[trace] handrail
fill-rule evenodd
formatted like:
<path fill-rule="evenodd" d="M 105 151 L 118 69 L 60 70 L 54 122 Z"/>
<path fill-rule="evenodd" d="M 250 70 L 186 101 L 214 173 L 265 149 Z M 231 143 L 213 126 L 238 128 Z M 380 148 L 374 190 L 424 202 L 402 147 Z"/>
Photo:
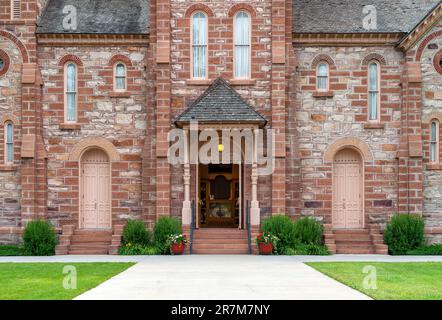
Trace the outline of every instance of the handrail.
<path fill-rule="evenodd" d="M 249 202 L 248 200 L 246 203 L 246 226 L 247 230 L 248 246 L 248 252 L 250 256 L 252 253 L 251 236 L 250 216 L 250 211 Z"/>
<path fill-rule="evenodd" d="M 190 251 L 190 255 L 192 255 L 193 251 L 193 241 L 195 226 L 196 228 L 195 221 L 195 202 L 196 201 L 192 200 L 191 213 L 191 218 L 190 235 L 190 245 L 189 249 Z"/>

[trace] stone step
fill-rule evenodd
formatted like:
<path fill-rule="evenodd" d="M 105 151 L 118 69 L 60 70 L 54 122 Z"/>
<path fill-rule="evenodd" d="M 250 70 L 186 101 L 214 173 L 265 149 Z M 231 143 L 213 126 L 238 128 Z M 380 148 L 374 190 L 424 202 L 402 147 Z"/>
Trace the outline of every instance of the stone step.
<path fill-rule="evenodd" d="M 337 248 L 336 253 L 339 254 L 376 254 L 375 250 L 374 249 L 366 248 L 367 249 L 351 248 L 343 249 Z"/>
<path fill-rule="evenodd" d="M 104 250 L 105 249 L 89 249 L 87 250 L 83 249 L 81 250 L 69 250 L 69 255 L 108 255 L 108 249 Z"/>
<path fill-rule="evenodd" d="M 248 250 L 248 245 L 246 244 L 223 243 L 195 243 L 193 244 L 193 248 L 194 250 L 205 249 L 243 249 Z"/>
<path fill-rule="evenodd" d="M 194 238 L 193 244 L 199 243 L 203 243 L 220 244 L 243 244 L 247 245 L 248 244 L 248 240 L 246 239 L 234 239 L 236 238 L 231 239 L 227 239 L 211 238 L 207 238 L 203 239 L 199 238 L 199 239 Z"/>
<path fill-rule="evenodd" d="M 203 254 L 210 255 L 214 254 L 225 255 L 244 255 L 248 254 L 248 249 L 199 249 L 195 250 L 194 248 L 193 253 L 194 254 L 198 254 L 205 255 Z"/>
<path fill-rule="evenodd" d="M 76 235 L 95 236 L 112 236 L 112 231 L 106 230 L 84 230 L 76 229 L 74 232 L 74 236 Z"/>
<path fill-rule="evenodd" d="M 85 236 L 81 235 L 77 236 L 75 235 L 71 237 L 71 242 L 75 241 L 82 242 L 100 242 L 102 241 L 111 242 L 112 238 L 111 236 Z"/>
<path fill-rule="evenodd" d="M 368 229 L 337 229 L 333 230 L 333 232 L 335 235 L 348 234 L 368 234 L 370 233 Z"/>
<path fill-rule="evenodd" d="M 370 241 L 363 240 L 351 239 L 353 240 L 345 241 L 336 240 L 335 243 L 338 246 L 371 246 L 374 244 Z"/>
<path fill-rule="evenodd" d="M 371 241 L 371 237 L 368 233 L 367 235 L 361 234 L 338 234 L 334 235 L 334 237 L 335 240 L 344 240 L 342 241 L 353 239 L 358 239 L 362 240 Z"/>
<path fill-rule="evenodd" d="M 78 245 L 83 246 L 91 246 L 89 247 L 96 246 L 110 246 L 111 244 L 111 242 L 110 241 L 106 241 L 88 242 L 77 241 L 73 241 L 69 244 L 72 246 Z"/>
<path fill-rule="evenodd" d="M 71 247 L 70 245 L 69 250 L 96 250 L 94 249 L 103 250 L 108 250 L 108 249 L 110 245 L 101 245 L 83 244 L 71 244 Z"/>

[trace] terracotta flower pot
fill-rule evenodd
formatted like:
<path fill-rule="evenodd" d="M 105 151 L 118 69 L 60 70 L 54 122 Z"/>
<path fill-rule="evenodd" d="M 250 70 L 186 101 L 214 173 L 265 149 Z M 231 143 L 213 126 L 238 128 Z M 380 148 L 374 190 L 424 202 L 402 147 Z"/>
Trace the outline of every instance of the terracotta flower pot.
<path fill-rule="evenodd" d="M 171 250 L 173 255 L 182 255 L 184 252 L 185 247 L 183 243 L 178 243 L 180 244 L 172 244 L 171 246 Z"/>
<path fill-rule="evenodd" d="M 263 243 L 259 243 L 259 251 L 261 255 L 272 255 L 273 249 L 273 244 L 271 243 L 267 244 Z"/>

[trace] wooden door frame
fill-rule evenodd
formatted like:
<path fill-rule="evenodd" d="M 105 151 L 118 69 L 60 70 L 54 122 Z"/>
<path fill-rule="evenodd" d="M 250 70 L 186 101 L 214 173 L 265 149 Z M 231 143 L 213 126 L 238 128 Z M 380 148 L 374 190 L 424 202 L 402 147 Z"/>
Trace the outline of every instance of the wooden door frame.
<path fill-rule="evenodd" d="M 333 157 L 332 166 L 332 228 L 338 230 L 347 230 L 352 229 L 347 227 L 343 228 L 336 228 L 334 225 L 335 216 L 334 203 L 334 198 L 335 190 L 334 186 L 335 182 L 334 180 L 335 172 L 335 161 L 336 155 L 343 150 L 350 149 L 354 151 L 359 155 L 360 159 L 361 173 L 360 172 L 361 178 L 361 186 L 360 190 L 361 200 L 361 229 L 365 229 L 366 224 L 365 217 L 366 219 L 365 208 L 365 162 L 364 157 L 361 151 L 354 147 L 350 146 L 346 146 L 341 148 L 336 151 Z"/>
<path fill-rule="evenodd" d="M 108 153 L 103 149 L 99 147 L 93 147 L 87 148 L 83 150 L 78 160 L 79 168 L 79 210 L 78 208 L 79 213 L 78 217 L 79 217 L 78 225 L 79 229 L 85 230 L 84 225 L 83 202 L 83 179 L 82 160 L 84 155 L 89 151 L 96 149 L 101 151 L 105 153 L 109 160 L 108 162 L 109 166 L 109 188 L 108 188 L 110 203 L 109 220 L 110 224 L 110 228 L 103 228 L 105 229 L 98 228 L 92 230 L 112 230 L 112 211 L 113 213 L 112 206 L 113 208 L 112 201 L 112 162 L 110 157 Z"/>

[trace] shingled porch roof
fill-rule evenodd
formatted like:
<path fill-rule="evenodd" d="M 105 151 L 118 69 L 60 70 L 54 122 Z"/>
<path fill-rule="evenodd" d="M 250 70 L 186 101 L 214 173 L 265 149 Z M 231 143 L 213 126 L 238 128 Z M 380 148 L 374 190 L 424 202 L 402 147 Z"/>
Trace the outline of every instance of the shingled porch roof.
<path fill-rule="evenodd" d="M 178 127 L 182 127 L 183 125 L 192 121 L 198 121 L 199 123 L 214 124 L 255 124 L 263 127 L 267 124 L 267 120 L 250 106 L 224 79 L 218 77 L 207 90 L 184 111 L 181 115 L 177 117 L 175 123 Z"/>

